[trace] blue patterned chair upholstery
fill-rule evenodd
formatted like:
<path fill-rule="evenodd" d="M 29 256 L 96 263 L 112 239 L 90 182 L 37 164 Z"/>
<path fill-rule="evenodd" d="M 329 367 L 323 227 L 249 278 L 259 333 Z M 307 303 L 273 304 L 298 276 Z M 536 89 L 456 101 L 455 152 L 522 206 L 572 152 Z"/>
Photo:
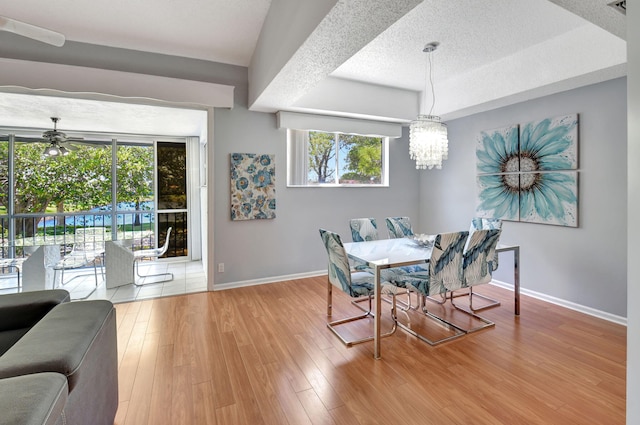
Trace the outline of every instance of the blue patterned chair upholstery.
<path fill-rule="evenodd" d="M 419 334 L 396 318 L 398 325 L 406 331 L 431 345 L 435 345 L 464 335 L 465 331 L 428 311 L 424 302 L 425 298 L 440 294 L 445 294 L 463 288 L 465 284 L 463 275 L 464 249 L 468 235 L 467 231 L 444 233 L 436 235 L 429 263 L 428 270 L 408 273 L 395 276 L 393 283 L 400 288 L 406 288 L 422 295 L 422 311 L 428 317 L 445 324 L 454 333 L 433 341 L 424 335 Z"/>
<path fill-rule="evenodd" d="M 490 230 L 495 229 L 502 230 L 502 220 L 493 218 L 488 218 L 474 217 L 471 221 L 470 231 L 470 235 L 477 230 Z M 498 266 L 498 253 L 494 250 L 490 253 L 489 260 L 493 271 L 497 270 Z"/>
<path fill-rule="evenodd" d="M 358 242 L 367 241 L 378 240 L 378 233 L 376 219 L 374 218 L 358 218 L 350 220 L 350 226 L 352 237 L 353 242 Z"/>
<path fill-rule="evenodd" d="M 471 329 L 466 330 L 470 332 L 484 328 L 488 326 L 493 326 L 493 322 L 483 318 L 474 313 L 480 309 L 474 309 L 472 303 L 474 296 L 480 296 L 478 293 L 474 294 L 471 290 L 472 286 L 489 283 L 492 278 L 491 255 L 495 250 L 501 231 L 500 229 L 475 230 L 470 236 L 468 246 L 464 253 L 463 270 L 463 276 L 464 286 L 469 288 L 469 310 L 461 308 L 453 302 L 453 296 L 451 299 L 453 305 L 460 310 L 470 314 L 484 322 L 484 325 Z"/>
<path fill-rule="evenodd" d="M 328 284 L 327 315 L 332 316 L 332 292 L 334 285 L 353 298 L 367 297 L 369 305 L 368 310 L 362 309 L 356 302 L 352 303 L 364 311 L 364 314 L 335 321 L 328 322 L 327 326 L 345 345 L 350 346 L 372 340 L 374 336 L 370 336 L 355 340 L 346 340 L 334 327 L 350 322 L 371 317 L 372 298 L 375 293 L 375 275 L 366 271 L 359 271 L 351 272 L 347 255 L 340 237 L 337 233 L 322 229 L 318 229 L 328 256 Z M 381 336 L 388 336 L 394 333 L 396 328 L 395 320 L 392 329 Z M 393 286 L 389 282 L 381 281 L 382 288 Z"/>
<path fill-rule="evenodd" d="M 409 217 L 388 217 L 385 219 L 389 234 L 389 238 L 400 238 L 414 235 Z"/>
<path fill-rule="evenodd" d="M 353 242 L 358 242 L 378 240 L 378 235 L 376 219 L 374 218 L 358 218 L 350 220 L 350 226 Z M 367 265 L 356 261 L 353 266 L 357 270 L 366 270 L 368 269 Z"/>

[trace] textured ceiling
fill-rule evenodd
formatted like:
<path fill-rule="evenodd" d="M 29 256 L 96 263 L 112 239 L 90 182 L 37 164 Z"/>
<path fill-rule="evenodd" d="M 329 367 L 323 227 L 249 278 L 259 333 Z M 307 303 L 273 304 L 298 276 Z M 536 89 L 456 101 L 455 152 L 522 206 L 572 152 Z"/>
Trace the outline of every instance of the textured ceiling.
<path fill-rule="evenodd" d="M 624 75 L 626 71 L 626 17 L 607 6 L 608 0 L 291 0 L 141 0 L 133 2 L 123 0 L 95 1 L 59 0 L 55 2 L 0 0 L 1 15 L 61 32 L 72 41 L 248 66 L 251 109 L 263 111 L 291 110 L 408 122 L 416 114 L 425 85 L 426 54 L 421 52 L 426 42 L 441 42 L 433 57 L 433 79 L 437 96 L 434 112 L 449 119 Z M 137 117 L 143 117 L 158 133 L 173 134 L 177 131 L 191 131 L 201 124 L 199 113 L 193 117 L 184 111 L 150 107 L 135 115 L 129 105 L 73 105 L 73 101 L 55 102 L 18 96 L 0 102 L 0 117 L 21 126 L 47 127 L 52 113 L 65 118 L 76 114 L 83 125 L 91 125 L 92 115 L 97 129 L 110 123 L 119 124 L 110 130 L 127 133 L 144 130 Z M 167 110 L 177 119 L 166 119 Z"/>
<path fill-rule="evenodd" d="M 265 17 L 268 11 L 271 0 L 135 0 L 105 0 L 89 1 L 67 0 L 46 1 L 38 0 L 0 0 L 0 14 L 4 16 L 63 33 L 67 40 L 207 60 L 244 66 L 248 66 Z"/>

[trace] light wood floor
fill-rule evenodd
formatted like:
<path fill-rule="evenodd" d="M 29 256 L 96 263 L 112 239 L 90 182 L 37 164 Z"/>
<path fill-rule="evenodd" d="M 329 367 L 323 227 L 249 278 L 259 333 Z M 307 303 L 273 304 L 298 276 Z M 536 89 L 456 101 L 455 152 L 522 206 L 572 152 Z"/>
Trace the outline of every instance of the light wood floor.
<path fill-rule="evenodd" d="M 486 311 L 482 315 L 496 322 L 496 326 L 433 348 L 400 330 L 382 341 L 382 360 L 373 360 L 371 342 L 347 349 L 326 327 L 326 276 L 223 291 L 169 297 L 117 305 L 118 323 L 120 404 L 116 419 L 116 425 L 243 424 L 297 425 L 306 424 L 563 424 L 625 424 L 626 328 L 576 312 L 523 296 L 520 318 L 513 315 L 513 293 L 487 284 L 478 290 L 503 300 L 502 306 Z M 358 312 L 343 293 L 334 290 L 334 319 Z M 355 325 L 354 334 L 364 326 Z"/>

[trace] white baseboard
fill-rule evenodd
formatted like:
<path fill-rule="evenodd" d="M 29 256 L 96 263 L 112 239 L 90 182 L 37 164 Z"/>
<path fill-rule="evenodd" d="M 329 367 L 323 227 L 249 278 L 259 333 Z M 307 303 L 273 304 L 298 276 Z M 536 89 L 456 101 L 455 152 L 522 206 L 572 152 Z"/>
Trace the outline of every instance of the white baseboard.
<path fill-rule="evenodd" d="M 627 318 L 619 316 L 568 301 L 541 293 L 522 288 L 521 294 L 583 313 L 625 326 L 627 325 Z M 266 284 L 283 281 L 326 275 L 326 270 L 310 272 L 257 279 L 219 284 L 214 284 L 213 290 L 216 291 L 251 286 Z M 513 284 L 504 282 L 498 280 L 494 280 L 490 283 L 513 292 Z"/>
<path fill-rule="evenodd" d="M 521 289 L 521 294 L 573 310 L 596 317 L 612 322 L 626 326 L 627 326 L 627 318 L 615 315 L 599 310 L 595 309 L 541 293 L 522 288 Z M 497 280 L 493 280 L 491 284 L 513 291 L 513 284 L 504 282 Z"/>
<path fill-rule="evenodd" d="M 264 278 L 242 281 L 232 282 L 221 284 L 215 284 L 214 282 L 213 289 L 214 291 L 231 289 L 236 288 L 259 285 L 291 280 L 300 279 L 319 276 L 328 274 L 326 270 L 322 270 L 320 271 L 310 272 Z"/>

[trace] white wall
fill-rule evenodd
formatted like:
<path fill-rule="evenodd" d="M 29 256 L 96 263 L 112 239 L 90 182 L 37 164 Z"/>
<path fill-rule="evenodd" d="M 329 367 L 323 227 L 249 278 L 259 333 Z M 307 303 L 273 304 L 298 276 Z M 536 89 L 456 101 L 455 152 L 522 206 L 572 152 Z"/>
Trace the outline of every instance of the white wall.
<path fill-rule="evenodd" d="M 225 273 L 214 273 L 214 286 L 226 283 L 233 283 L 313 272 L 326 271 L 327 258 L 318 231 L 321 227 L 340 233 L 345 242 L 351 241 L 348 219 L 358 217 L 374 217 L 378 219 L 381 235 L 387 236 L 384 218 L 393 215 L 405 215 L 416 217 L 418 213 L 418 174 L 408 156 L 408 141 L 406 131 L 402 138 L 390 141 L 390 188 L 286 188 L 286 130 L 276 129 L 276 115 L 249 111 L 243 106 L 236 104 L 233 110 L 216 110 L 214 142 L 215 154 L 215 233 L 214 264 L 225 263 Z M 234 152 L 276 154 L 276 219 L 267 220 L 230 221 L 230 198 L 229 155 Z"/>
<path fill-rule="evenodd" d="M 476 137 L 480 131 L 571 113 L 579 113 L 579 228 L 514 222 L 505 222 L 501 241 L 521 245 L 521 284 L 523 288 L 623 317 L 627 316 L 626 297 L 627 180 L 626 160 L 627 156 L 626 79 L 620 78 L 448 122 L 450 143 L 450 156 L 441 170 L 423 172 L 420 179 L 420 224 L 427 232 L 468 228 L 470 218 L 474 215 L 476 191 L 475 148 Z M 512 269 L 508 259 L 502 262 L 495 278 L 512 283 Z"/>

